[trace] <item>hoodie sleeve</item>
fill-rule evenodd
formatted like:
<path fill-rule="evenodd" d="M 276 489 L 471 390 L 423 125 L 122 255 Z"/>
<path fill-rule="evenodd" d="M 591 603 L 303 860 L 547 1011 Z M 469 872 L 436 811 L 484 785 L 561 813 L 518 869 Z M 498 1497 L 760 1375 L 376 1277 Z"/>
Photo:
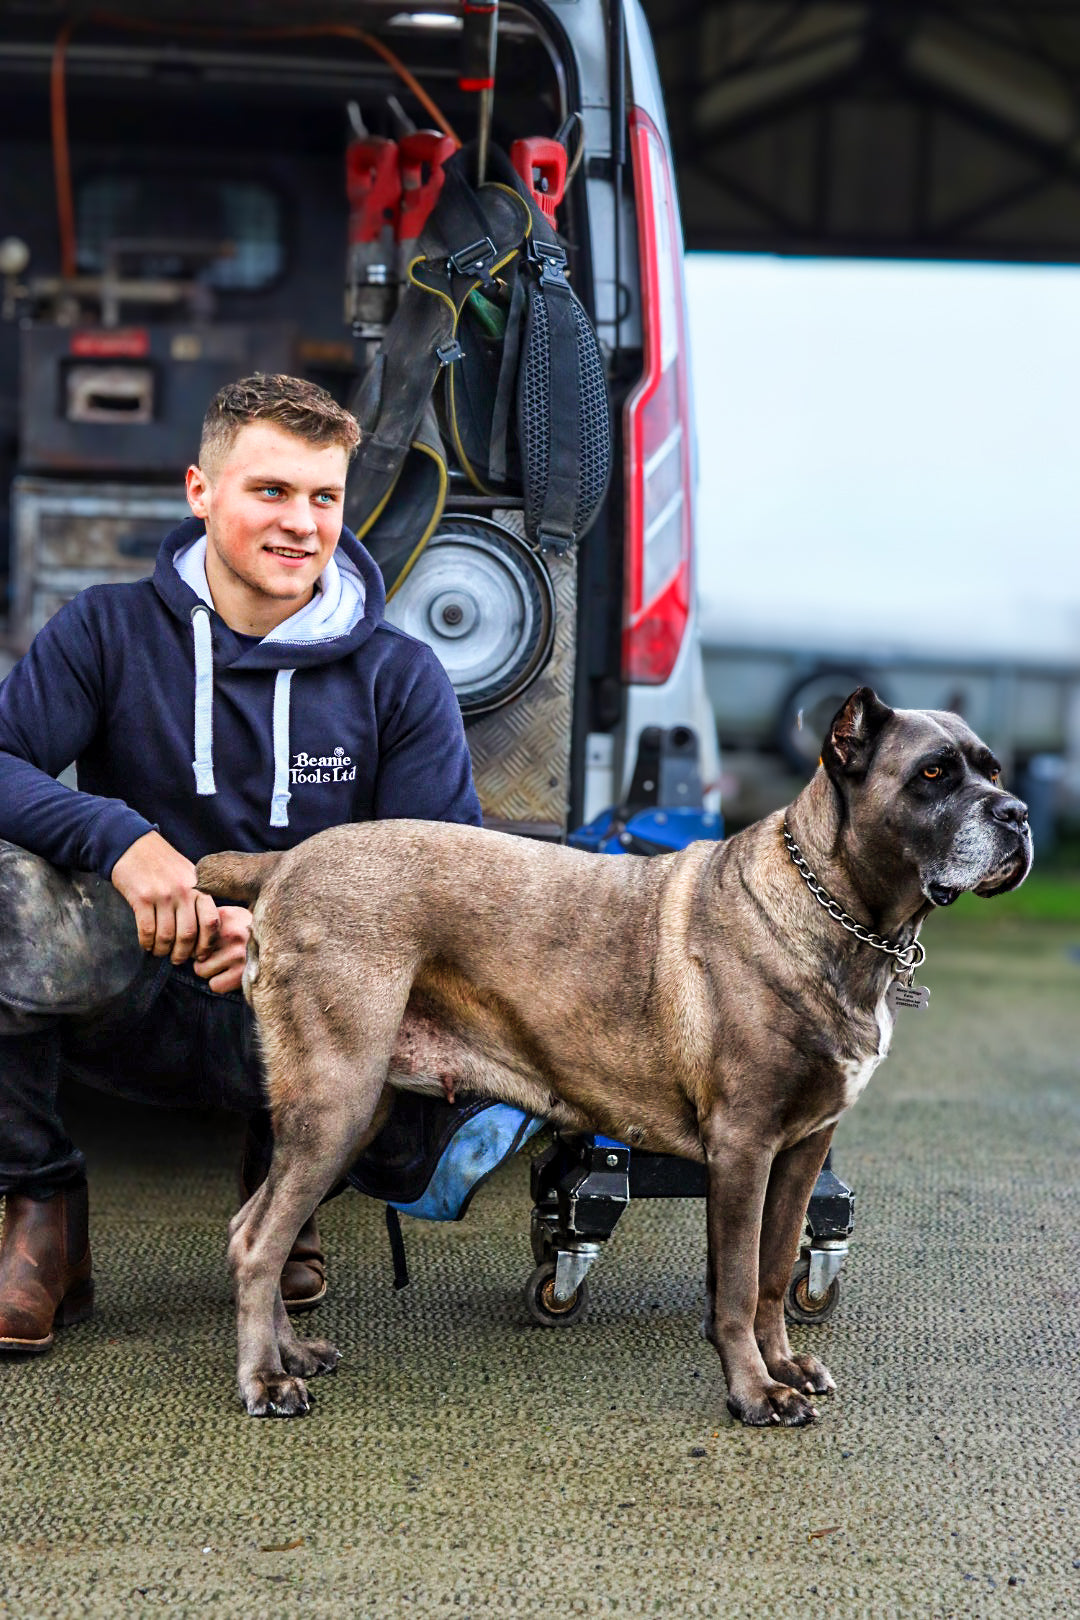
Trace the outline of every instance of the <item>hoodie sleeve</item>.
<path fill-rule="evenodd" d="M 406 669 L 387 713 L 380 717 L 380 750 L 373 814 L 376 819 L 417 818 L 481 825 L 481 811 L 472 780 L 471 762 L 457 699 L 450 681 L 434 653 L 422 644 Z"/>
<path fill-rule="evenodd" d="M 108 878 L 119 855 L 153 826 L 120 800 L 79 792 L 55 780 L 56 776 L 83 753 L 105 721 L 104 685 L 98 641 L 85 595 L 62 608 L 39 632 L 30 649 L 0 685 L 0 836 L 62 867 L 89 870 Z"/>

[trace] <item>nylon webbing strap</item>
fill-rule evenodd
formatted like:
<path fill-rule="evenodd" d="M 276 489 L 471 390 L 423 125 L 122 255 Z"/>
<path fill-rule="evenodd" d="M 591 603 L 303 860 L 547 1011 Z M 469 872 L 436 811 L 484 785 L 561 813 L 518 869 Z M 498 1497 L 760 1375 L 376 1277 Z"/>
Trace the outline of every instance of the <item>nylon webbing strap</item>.
<path fill-rule="evenodd" d="M 519 360 L 526 305 L 526 281 L 520 274 L 514 282 L 503 345 L 503 351 L 493 412 L 489 452 L 489 478 L 498 487 L 507 481 L 507 442 L 509 422 L 515 402 Z"/>

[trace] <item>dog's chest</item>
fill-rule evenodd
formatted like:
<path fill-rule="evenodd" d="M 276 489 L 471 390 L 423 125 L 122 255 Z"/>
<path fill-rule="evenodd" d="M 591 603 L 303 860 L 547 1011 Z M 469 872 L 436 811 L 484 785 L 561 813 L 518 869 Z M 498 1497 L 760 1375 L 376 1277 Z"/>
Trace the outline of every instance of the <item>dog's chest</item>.
<path fill-rule="evenodd" d="M 839 1095 L 833 1107 L 817 1128 L 822 1128 L 835 1124 L 842 1114 L 856 1103 L 876 1069 L 887 1055 L 893 1030 L 893 1019 L 886 998 L 882 998 L 876 1010 L 876 1046 L 861 1056 L 836 1059 L 836 1069 L 839 1080 Z"/>
<path fill-rule="evenodd" d="M 878 1053 L 861 1060 L 846 1060 L 841 1062 L 839 1066 L 843 1079 L 843 1091 L 841 1101 L 841 1111 L 845 1111 L 855 1104 L 882 1059 L 883 1054 Z"/>

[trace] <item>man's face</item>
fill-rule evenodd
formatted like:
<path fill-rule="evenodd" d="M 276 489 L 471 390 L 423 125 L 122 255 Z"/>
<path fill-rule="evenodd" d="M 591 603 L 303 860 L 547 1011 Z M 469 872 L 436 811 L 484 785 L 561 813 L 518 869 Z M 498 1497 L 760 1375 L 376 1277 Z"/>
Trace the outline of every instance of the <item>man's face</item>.
<path fill-rule="evenodd" d="M 270 423 L 255 422 L 242 427 L 221 466 L 213 473 L 192 466 L 187 473 L 187 496 L 193 513 L 205 521 L 207 536 L 206 577 L 218 612 L 233 629 L 263 635 L 310 600 L 315 582 L 335 550 L 342 528 L 342 507 L 348 458 L 343 446 L 314 446 Z"/>

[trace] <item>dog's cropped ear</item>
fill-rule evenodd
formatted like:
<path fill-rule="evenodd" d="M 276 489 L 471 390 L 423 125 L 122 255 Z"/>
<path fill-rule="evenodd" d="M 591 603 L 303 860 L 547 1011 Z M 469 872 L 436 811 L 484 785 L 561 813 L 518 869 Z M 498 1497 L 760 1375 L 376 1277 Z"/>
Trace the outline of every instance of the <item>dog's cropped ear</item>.
<path fill-rule="evenodd" d="M 821 762 L 831 776 L 853 776 L 862 774 L 868 768 L 878 737 L 894 711 L 880 700 L 871 687 L 861 687 L 849 697 L 834 719 L 822 750 Z"/>

